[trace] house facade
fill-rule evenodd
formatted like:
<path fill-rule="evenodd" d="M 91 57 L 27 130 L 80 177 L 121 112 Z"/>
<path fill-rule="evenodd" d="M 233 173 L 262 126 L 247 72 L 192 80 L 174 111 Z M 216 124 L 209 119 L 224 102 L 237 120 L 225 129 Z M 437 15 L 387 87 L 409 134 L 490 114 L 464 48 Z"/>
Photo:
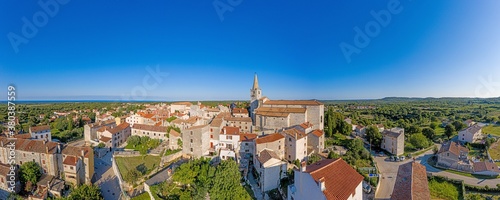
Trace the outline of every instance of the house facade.
<path fill-rule="evenodd" d="M 284 150 L 285 141 L 285 137 L 282 135 L 278 133 L 274 133 L 274 134 L 267 135 L 259 137 L 255 139 L 255 152 L 260 152 L 265 149 L 268 149 L 273 151 L 277 154 L 280 159 L 283 159 L 285 151 Z"/>
<path fill-rule="evenodd" d="M 197 126 L 194 126 L 184 130 L 182 130 L 183 152 L 185 154 L 191 155 L 192 156 L 196 158 L 200 158 L 200 157 L 209 155 L 210 142 L 209 125 L 201 125 Z"/>
<path fill-rule="evenodd" d="M 257 173 L 259 177 L 259 187 L 262 192 L 266 192 L 273 189 L 276 189 L 279 185 L 282 178 L 286 177 L 287 167 L 287 163 L 281 160 L 277 154 L 273 151 L 268 149 L 264 149 L 256 154 L 254 158 L 254 166 Z"/>
<path fill-rule="evenodd" d="M 382 138 L 381 148 L 385 150 L 394 155 L 398 156 L 404 154 L 404 129 L 400 128 L 394 128 L 390 129 L 387 129 L 382 132 L 383 140 Z"/>
<path fill-rule="evenodd" d="M 41 140 L 52 141 L 51 134 L 50 126 L 48 125 L 44 125 L 40 126 L 29 127 L 29 132 L 31 136 L 32 139 Z"/>
<path fill-rule="evenodd" d="M 437 165 L 447 168 L 458 170 L 460 171 L 473 172 L 473 163 L 468 159 L 468 155 L 469 151 L 467 148 L 456 142 L 453 141 L 443 144 L 437 154 Z"/>
<path fill-rule="evenodd" d="M 459 141 L 463 142 L 472 143 L 476 143 L 482 140 L 483 139 L 482 128 L 482 127 L 477 124 L 475 124 L 468 127 L 463 130 L 459 131 L 458 136 Z"/>

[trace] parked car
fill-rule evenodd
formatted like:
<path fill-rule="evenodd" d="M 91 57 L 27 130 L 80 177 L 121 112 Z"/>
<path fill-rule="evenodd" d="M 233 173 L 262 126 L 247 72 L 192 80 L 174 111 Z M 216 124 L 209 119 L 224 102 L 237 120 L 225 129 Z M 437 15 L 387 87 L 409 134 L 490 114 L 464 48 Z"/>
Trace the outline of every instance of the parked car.
<path fill-rule="evenodd" d="M 363 187 L 363 191 L 366 193 L 370 193 L 371 191 L 371 187 L 368 183 L 367 184 L 364 180 L 362 186 Z"/>
<path fill-rule="evenodd" d="M 401 156 L 400 159 L 400 161 L 404 161 L 405 160 L 405 156 Z"/>

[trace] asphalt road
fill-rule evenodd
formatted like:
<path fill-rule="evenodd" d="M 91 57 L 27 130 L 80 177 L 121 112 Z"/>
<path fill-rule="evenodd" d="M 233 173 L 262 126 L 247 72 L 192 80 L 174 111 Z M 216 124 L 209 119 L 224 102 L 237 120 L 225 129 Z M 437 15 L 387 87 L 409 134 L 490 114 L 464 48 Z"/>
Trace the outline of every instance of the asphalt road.
<path fill-rule="evenodd" d="M 394 188 L 397 174 L 399 166 L 406 163 L 413 161 L 413 159 L 408 159 L 404 161 L 400 162 L 386 161 L 387 155 L 383 157 L 375 157 L 374 159 L 378 168 L 380 172 L 379 176 L 379 182 L 378 187 L 375 194 L 375 199 L 390 199 Z M 433 154 L 432 148 L 424 153 L 416 157 L 415 159 L 418 163 L 425 156 L 429 156 Z"/>

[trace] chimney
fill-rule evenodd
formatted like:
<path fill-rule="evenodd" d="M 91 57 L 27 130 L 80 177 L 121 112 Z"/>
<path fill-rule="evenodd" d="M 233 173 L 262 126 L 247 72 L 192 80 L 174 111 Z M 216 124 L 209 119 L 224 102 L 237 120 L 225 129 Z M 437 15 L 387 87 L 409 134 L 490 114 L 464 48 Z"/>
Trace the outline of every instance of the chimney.
<path fill-rule="evenodd" d="M 85 152 L 82 148 L 81 152 L 81 156 L 84 157 L 85 157 Z"/>
<path fill-rule="evenodd" d="M 318 181 L 319 186 L 321 191 L 324 191 L 326 189 L 325 182 L 325 178 L 323 177 L 321 177 Z"/>
<path fill-rule="evenodd" d="M 55 153 L 59 153 L 57 154 L 61 153 L 61 144 L 59 144 L 61 143 L 57 144 L 57 152 Z"/>
<path fill-rule="evenodd" d="M 307 171 L 306 170 L 306 162 L 304 161 L 301 162 L 301 167 L 300 171 L 303 172 Z"/>
<path fill-rule="evenodd" d="M 48 146 L 44 146 L 46 147 L 46 154 L 48 154 Z"/>

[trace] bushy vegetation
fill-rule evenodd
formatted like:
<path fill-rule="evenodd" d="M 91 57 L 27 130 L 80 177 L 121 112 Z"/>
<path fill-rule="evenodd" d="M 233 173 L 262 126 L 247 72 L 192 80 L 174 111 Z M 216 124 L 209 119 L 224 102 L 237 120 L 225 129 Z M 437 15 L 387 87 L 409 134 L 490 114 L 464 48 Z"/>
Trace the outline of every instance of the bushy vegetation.
<path fill-rule="evenodd" d="M 25 191 L 32 191 L 36 185 L 42 174 L 41 171 L 41 167 L 35 162 L 31 161 L 22 164 L 19 170 L 19 174 L 20 180 L 23 186 Z"/>
<path fill-rule="evenodd" d="M 361 167 L 371 167 L 372 165 L 372 158 L 369 152 L 364 148 L 363 143 L 360 139 L 353 139 L 355 140 L 350 140 L 350 142 L 347 147 L 348 150 L 345 155 L 342 156 L 343 159 L 352 166 Z"/>
<path fill-rule="evenodd" d="M 197 159 L 181 165 L 176 171 L 173 176 L 173 182 L 171 183 L 164 182 L 158 185 L 152 186 L 151 190 L 156 199 L 206 199 L 207 195 L 209 195 L 210 199 L 252 199 L 249 194 L 240 183 L 241 176 L 236 162 L 232 161 L 223 161 L 215 167 L 211 165 L 208 159 Z"/>
<path fill-rule="evenodd" d="M 133 149 L 138 151 L 143 155 L 147 154 L 148 151 L 157 147 L 160 145 L 160 140 L 158 139 L 152 139 L 149 137 L 145 136 L 139 137 L 141 136 L 130 136 L 127 140 L 127 146 L 124 148 L 129 149 Z"/>
<path fill-rule="evenodd" d="M 449 200 L 453 200 L 463 198 L 462 195 L 462 187 L 458 184 L 453 183 L 448 181 L 443 178 L 439 177 L 431 177 L 428 182 L 431 195 L 432 198 L 435 198 Z"/>

